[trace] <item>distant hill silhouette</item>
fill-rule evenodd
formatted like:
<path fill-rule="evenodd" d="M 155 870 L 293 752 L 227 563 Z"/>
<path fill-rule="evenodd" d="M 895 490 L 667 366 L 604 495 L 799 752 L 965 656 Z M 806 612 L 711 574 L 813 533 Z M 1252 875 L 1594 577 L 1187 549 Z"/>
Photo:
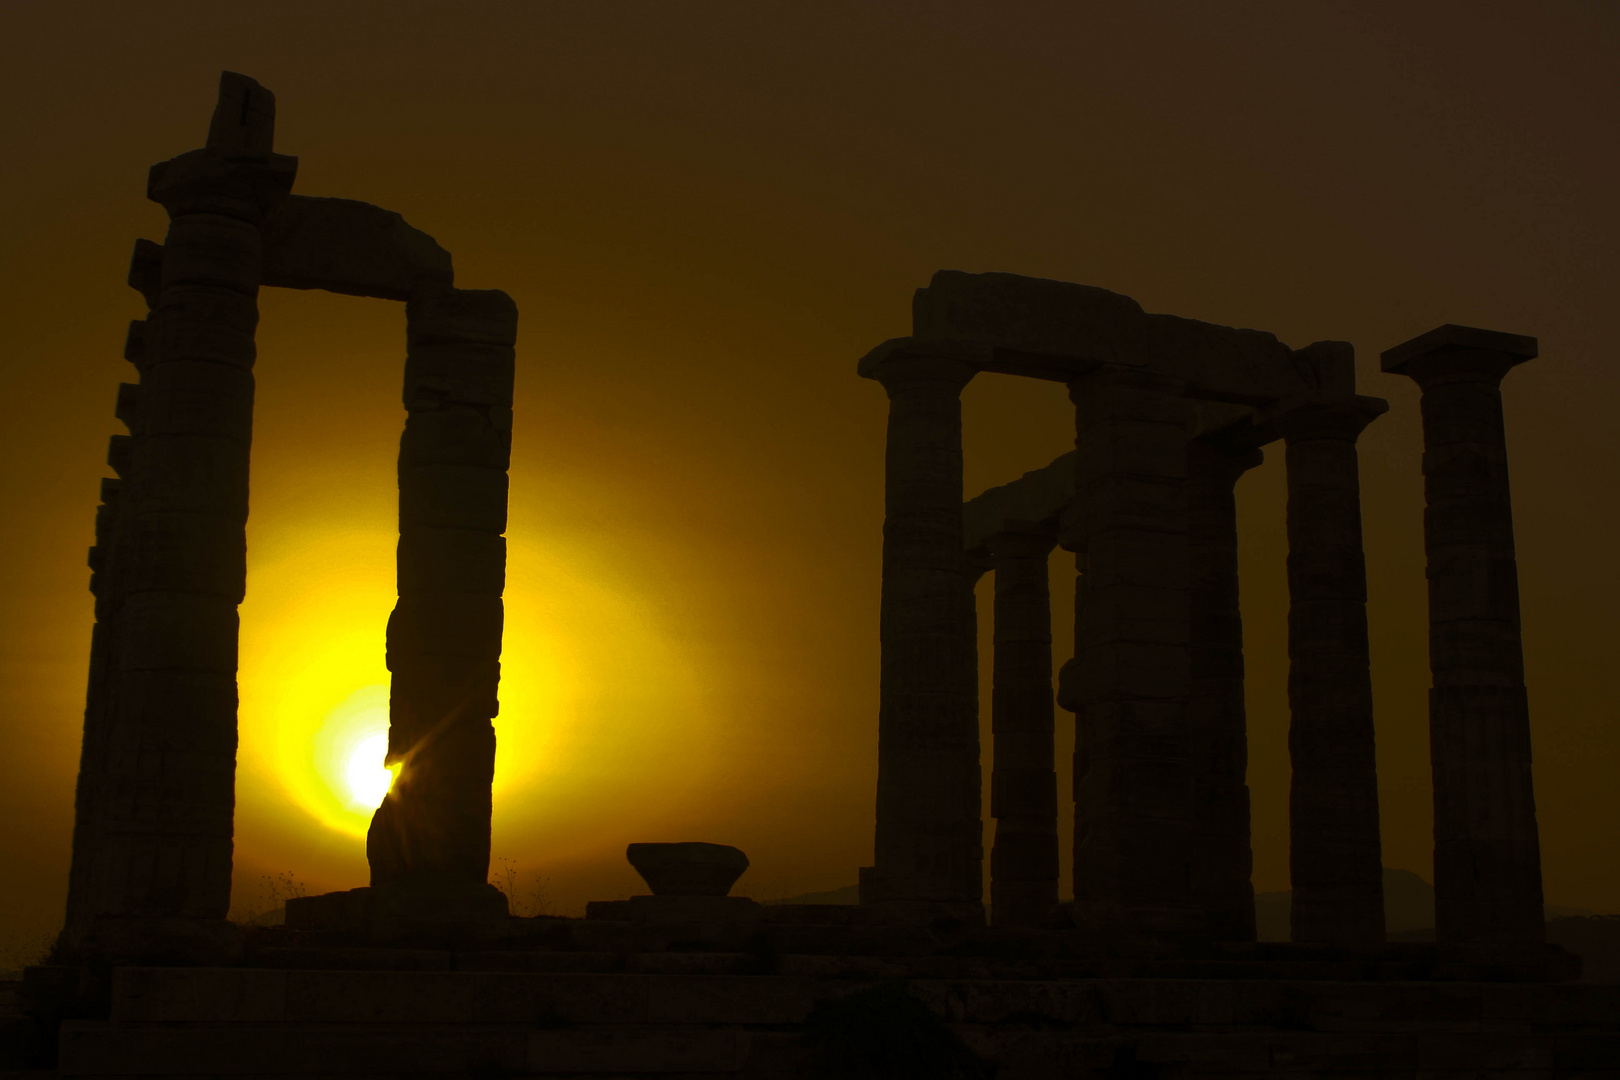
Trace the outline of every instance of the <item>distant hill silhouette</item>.
<path fill-rule="evenodd" d="M 859 900 L 858 884 L 828 891 L 809 893 L 783 899 L 763 901 L 767 905 L 783 904 L 827 905 L 856 904 Z"/>

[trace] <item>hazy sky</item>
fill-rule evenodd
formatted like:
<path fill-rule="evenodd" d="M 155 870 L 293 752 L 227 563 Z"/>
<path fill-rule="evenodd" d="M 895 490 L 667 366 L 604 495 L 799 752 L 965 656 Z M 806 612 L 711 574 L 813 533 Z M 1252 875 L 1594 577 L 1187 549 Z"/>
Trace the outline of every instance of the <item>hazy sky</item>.
<path fill-rule="evenodd" d="M 1547 896 L 1555 903 L 1620 910 L 1613 653 L 1620 574 L 1613 557 L 1620 387 L 1607 330 L 1616 292 L 1620 7 L 1610 3 L 767 3 L 75 3 L 11 1 L 0 8 L 5 408 L 0 438 L 0 780 L 0 940 L 51 931 L 61 918 L 91 612 L 85 564 L 117 383 L 135 378 L 120 356 L 125 323 L 145 310 L 123 279 L 135 238 L 162 239 L 166 216 L 143 197 L 147 166 L 202 144 L 221 68 L 248 73 L 278 94 L 277 149 L 300 158 L 296 192 L 362 199 L 398 211 L 453 252 L 461 286 L 504 288 L 521 309 L 510 536 L 512 559 L 494 851 L 523 877 L 542 873 L 559 911 L 638 888 L 621 852 L 628 841 L 701 839 L 740 845 L 754 862 L 738 890 L 764 896 L 842 887 L 871 856 L 884 393 L 853 370 L 872 344 L 908 332 L 910 295 L 937 269 L 1002 270 L 1105 286 L 1159 311 L 1272 331 L 1291 344 L 1346 338 L 1359 348 L 1362 390 L 1393 403 L 1361 440 L 1385 862 L 1430 876 L 1420 429 L 1413 384 L 1377 373 L 1378 352 L 1447 321 L 1539 336 L 1542 356 L 1508 377 L 1506 395 Z M 364 884 L 363 817 L 331 788 L 339 727 L 376 706 L 392 574 L 403 312 L 390 302 L 265 290 L 261 314 L 237 822 L 237 909 L 258 904 L 265 875 L 289 874 L 315 890 Z M 1285 614 L 1280 453 L 1241 483 L 1257 889 L 1287 887 Z M 1072 445 L 1072 418 L 1061 386 L 983 375 L 965 391 L 968 495 L 1040 465 Z M 1072 561 L 1053 560 L 1060 654 L 1067 649 Z"/>

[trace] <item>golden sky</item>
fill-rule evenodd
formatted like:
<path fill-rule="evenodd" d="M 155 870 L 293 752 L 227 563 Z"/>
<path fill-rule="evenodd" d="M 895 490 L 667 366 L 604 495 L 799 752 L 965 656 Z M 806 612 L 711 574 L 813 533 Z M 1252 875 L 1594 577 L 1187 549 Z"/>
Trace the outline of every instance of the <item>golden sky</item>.
<path fill-rule="evenodd" d="M 717 2 L 121 4 L 0 3 L 5 412 L 0 441 L 0 941 L 55 929 L 64 891 L 91 609 L 85 561 L 117 383 L 135 378 L 120 356 L 125 323 L 145 310 L 123 279 L 135 237 L 163 238 L 165 215 L 143 197 L 147 166 L 202 144 L 221 68 L 252 75 L 278 95 L 277 150 L 300 157 L 296 192 L 362 199 L 399 212 L 453 253 L 462 287 L 506 289 L 521 309 L 495 855 L 547 884 L 558 911 L 638 889 L 621 852 L 628 841 L 700 839 L 740 845 L 754 862 L 738 891 L 774 896 L 846 886 L 870 856 L 877 702 L 877 619 L 884 394 L 853 367 L 874 343 L 908 332 L 910 295 L 937 269 L 1002 270 L 1105 286 L 1159 311 L 1272 331 L 1291 344 L 1346 338 L 1359 348 L 1362 390 L 1393 403 L 1361 440 L 1385 862 L 1429 876 L 1425 613 L 1416 386 L 1377 372 L 1378 352 L 1447 321 L 1540 336 L 1542 357 L 1509 375 L 1506 392 L 1547 896 L 1554 903 L 1620 910 L 1620 732 L 1611 684 L 1620 581 L 1613 550 L 1620 386 L 1606 325 L 1617 293 L 1616 130 L 1620 128 L 1620 9 L 1609 3 L 1220 3 Z M 383 627 L 391 604 L 404 313 L 389 302 L 266 289 L 262 296 L 247 603 L 243 607 L 236 904 L 251 909 L 265 876 L 292 874 L 313 891 L 364 884 L 363 811 L 343 804 L 345 757 L 380 699 Z M 1287 887 L 1285 616 L 1280 452 L 1241 484 L 1257 889 Z M 966 390 L 967 495 L 1041 465 L 1072 445 L 1072 418 L 1061 386 L 983 375 Z M 1070 561 L 1053 559 L 1060 660 L 1068 646 Z"/>

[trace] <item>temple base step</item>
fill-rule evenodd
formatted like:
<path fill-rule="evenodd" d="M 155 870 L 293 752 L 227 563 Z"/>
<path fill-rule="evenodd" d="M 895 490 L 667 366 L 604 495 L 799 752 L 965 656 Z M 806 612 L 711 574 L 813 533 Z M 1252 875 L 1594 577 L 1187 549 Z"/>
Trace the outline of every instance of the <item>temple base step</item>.
<path fill-rule="evenodd" d="M 1092 1075 L 1305 1077 L 1342 1069 L 1373 1076 L 1620 1076 L 1620 984 L 1353 983 L 1286 980 L 913 980 L 908 983 L 815 977 L 422 971 L 300 971 L 235 968 L 124 968 L 113 971 L 109 1018 L 62 1022 L 59 1076 L 365 1077 L 383 1075 L 800 1077 L 831 1068 L 857 1071 L 885 1039 L 943 1062 L 941 1076 L 995 1075 L 1002 1080 Z"/>

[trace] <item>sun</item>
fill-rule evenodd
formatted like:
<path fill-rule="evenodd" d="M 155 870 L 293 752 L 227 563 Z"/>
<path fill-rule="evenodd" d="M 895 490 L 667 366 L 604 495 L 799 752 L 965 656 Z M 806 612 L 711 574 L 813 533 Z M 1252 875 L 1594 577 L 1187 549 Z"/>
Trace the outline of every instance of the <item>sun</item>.
<path fill-rule="evenodd" d="M 351 814 L 368 817 L 379 806 L 394 779 L 394 772 L 383 764 L 388 744 L 389 690 L 386 685 L 377 684 L 359 687 L 328 712 L 314 742 L 315 770 L 330 792 Z"/>
<path fill-rule="evenodd" d="M 506 850 L 584 851 L 615 842 L 627 823 L 687 796 L 713 753 L 714 713 L 677 636 L 659 623 L 655 609 L 624 587 L 611 552 L 552 538 L 545 548 L 509 541 L 496 758 L 492 786 L 495 832 Z M 386 622 L 397 600 L 394 558 L 378 556 L 397 542 L 397 531 L 313 530 L 259 544 L 243 615 L 238 820 L 239 847 L 256 858 L 303 859 L 302 865 L 363 855 L 365 836 L 394 775 L 382 764 L 388 740 L 390 672 L 386 665 Z M 540 526 L 520 521 L 515 531 L 537 534 Z"/>
<path fill-rule="evenodd" d="M 388 743 L 386 731 L 366 736 L 356 743 L 345 764 L 343 773 L 349 804 L 359 807 L 365 807 L 375 810 L 389 790 L 395 775 L 393 770 L 383 765 Z"/>

